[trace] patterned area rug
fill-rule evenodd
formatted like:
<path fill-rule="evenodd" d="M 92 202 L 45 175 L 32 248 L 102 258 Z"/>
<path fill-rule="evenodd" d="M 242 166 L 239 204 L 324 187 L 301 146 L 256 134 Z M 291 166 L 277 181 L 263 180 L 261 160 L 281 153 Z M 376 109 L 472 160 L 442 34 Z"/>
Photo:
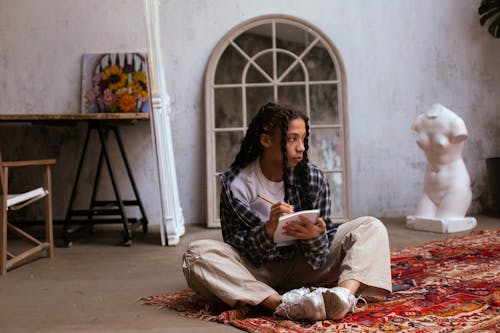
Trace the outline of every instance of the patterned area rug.
<path fill-rule="evenodd" d="M 381 297 L 369 298 L 369 304 L 353 313 L 349 313 L 342 321 L 333 321 L 329 320 L 314 322 L 279 320 L 257 308 L 243 310 L 239 309 L 230 309 L 221 304 L 209 303 L 200 299 L 190 289 L 141 298 L 142 303 L 176 310 L 183 316 L 227 324 L 249 332 L 276 332 L 281 333 L 302 332 L 417 332 L 421 333 L 434 332 L 500 332 L 500 228 L 499 230 L 475 231 L 467 235 L 392 251 L 392 275 L 394 284 L 405 284 L 412 285 L 409 289 Z"/>

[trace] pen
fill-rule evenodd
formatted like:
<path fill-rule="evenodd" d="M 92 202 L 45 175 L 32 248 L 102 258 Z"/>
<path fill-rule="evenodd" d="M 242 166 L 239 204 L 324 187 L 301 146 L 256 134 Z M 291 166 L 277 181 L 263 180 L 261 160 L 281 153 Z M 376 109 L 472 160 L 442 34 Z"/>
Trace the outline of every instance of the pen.
<path fill-rule="evenodd" d="M 257 195 L 259 198 L 271 204 L 272 205 L 273 205 L 276 203 L 271 200 L 267 198 L 266 197 L 259 194 L 260 195 Z"/>

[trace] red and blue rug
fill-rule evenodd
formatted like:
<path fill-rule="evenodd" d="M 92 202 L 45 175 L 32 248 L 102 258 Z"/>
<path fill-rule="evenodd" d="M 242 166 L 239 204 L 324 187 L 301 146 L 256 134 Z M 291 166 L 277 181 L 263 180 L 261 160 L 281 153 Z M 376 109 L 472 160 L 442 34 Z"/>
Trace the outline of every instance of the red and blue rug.
<path fill-rule="evenodd" d="M 141 298 L 142 303 L 176 310 L 181 315 L 191 318 L 212 321 L 234 326 L 248 332 L 306 333 L 313 332 L 414 332 L 422 333 L 435 332 L 443 333 L 452 332 L 500 332 L 500 229 L 498 230 L 475 231 L 463 236 L 456 236 L 443 240 L 391 251 L 393 284 L 413 285 L 406 290 L 395 292 L 386 296 L 369 298 L 369 304 L 353 313 L 349 313 L 342 321 L 332 321 L 328 320 L 315 322 L 280 320 L 256 308 L 248 310 L 230 309 L 221 304 L 210 303 L 198 298 L 190 289 Z"/>

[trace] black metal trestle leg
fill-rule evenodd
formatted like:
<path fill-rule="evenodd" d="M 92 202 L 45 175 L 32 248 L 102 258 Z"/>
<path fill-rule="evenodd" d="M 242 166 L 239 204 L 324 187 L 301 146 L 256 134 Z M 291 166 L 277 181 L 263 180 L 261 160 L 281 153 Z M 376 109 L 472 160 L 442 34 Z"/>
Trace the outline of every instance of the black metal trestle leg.
<path fill-rule="evenodd" d="M 63 230 L 63 237 L 66 246 L 71 246 L 72 242 L 70 235 L 78 231 L 87 230 L 97 223 L 122 223 L 124 228 L 123 233 L 123 244 L 129 246 L 132 242 L 132 229 L 136 228 L 138 224 L 142 224 L 143 232 L 147 232 L 148 221 L 137 188 L 123 145 L 117 126 L 106 125 L 99 122 L 89 122 L 88 129 L 84 145 L 72 191 Z M 77 190 L 82 168 L 87 151 L 89 139 L 93 129 L 97 131 L 101 149 L 100 153 L 90 201 L 89 209 L 85 210 L 79 210 L 73 209 L 74 202 L 78 191 Z M 120 155 L 123 161 L 135 196 L 135 200 L 123 200 L 115 176 L 111 162 L 107 141 L 108 141 L 110 131 L 114 134 L 119 149 Z M 113 189 L 115 200 L 97 200 L 97 193 L 101 178 L 102 169 L 105 162 Z M 125 206 L 138 206 L 142 216 L 141 220 L 128 218 L 126 213 Z M 97 219 L 96 216 L 120 216 L 118 220 L 109 218 L 103 219 Z M 73 221 L 73 216 L 81 216 L 86 217 L 86 220 Z M 72 222 L 78 222 L 80 226 L 76 227 L 71 226 Z M 137 221 L 133 225 L 129 225 L 131 221 Z"/>
<path fill-rule="evenodd" d="M 141 214 L 143 218 L 142 221 L 143 231 L 147 233 L 148 222 L 143 205 L 142 201 L 139 194 L 129 163 L 124 149 L 120 135 L 116 126 L 115 125 L 112 129 L 115 135 L 125 167 L 133 190 L 136 201 L 131 204 L 136 205 L 139 207 Z"/>
<path fill-rule="evenodd" d="M 73 205 L 76 197 L 78 184 L 83 164 L 86 153 L 88 146 L 88 144 L 92 129 L 90 124 L 87 129 L 87 133 L 85 139 L 83 149 L 80 158 L 75 179 L 72 188 L 69 204 L 65 218 L 63 228 L 63 239 L 66 247 L 72 246 L 72 241 L 70 235 L 78 229 L 71 229 L 71 220 L 73 209 Z"/>

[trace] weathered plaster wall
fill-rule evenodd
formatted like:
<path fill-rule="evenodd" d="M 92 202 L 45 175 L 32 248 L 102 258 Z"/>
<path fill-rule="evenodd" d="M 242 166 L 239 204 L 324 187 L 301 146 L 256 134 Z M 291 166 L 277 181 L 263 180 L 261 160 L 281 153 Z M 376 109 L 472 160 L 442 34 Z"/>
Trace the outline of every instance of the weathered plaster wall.
<path fill-rule="evenodd" d="M 366 1 L 252 1 L 199 1 L 191 0 L 180 5 L 175 1 L 163 1 L 167 69 L 173 79 L 169 81 L 171 85 L 188 86 L 180 83 L 185 80 L 193 82 L 192 90 L 170 88 L 175 111 L 172 119 L 180 125 L 174 128 L 174 138 L 185 138 L 177 143 L 178 151 L 189 152 L 199 145 L 203 146 L 203 128 L 202 75 L 209 52 L 226 32 L 239 23 L 255 16 L 273 13 L 287 14 L 299 17 L 313 24 L 329 36 L 339 51 L 346 67 L 350 137 L 353 215 L 397 216 L 409 214 L 414 210 L 422 191 L 425 158 L 416 145 L 410 127 L 413 120 L 435 102 L 439 102 L 453 110 L 463 118 L 470 132 L 464 155 L 472 180 L 475 199 L 472 210 L 479 210 L 479 197 L 486 191 L 484 158 L 498 154 L 500 133 L 497 104 L 500 87 L 500 67 L 497 60 L 500 53 L 500 41 L 492 38 L 478 22 L 477 8 L 480 1 L 400 1 L 388 0 Z M 185 137 L 184 132 L 194 120 L 198 127 L 192 129 L 202 135 L 198 139 Z M 204 155 L 197 155 L 195 165 L 203 165 Z M 192 172 L 188 167 L 179 172 L 188 175 Z"/>
<path fill-rule="evenodd" d="M 2 0 L 0 6 L 0 96 L 0 112 L 5 114 L 14 113 L 80 113 L 82 53 L 131 51 L 145 52 L 147 48 L 145 38 L 146 27 L 142 10 L 142 1 L 79 1 L 24 0 L 18 1 Z M 57 164 L 53 169 L 54 219 L 63 219 L 68 206 L 71 190 L 86 132 L 85 125 L 70 127 L 10 126 L 0 125 L 0 148 L 4 159 L 30 158 L 57 158 Z M 152 223 L 159 223 L 160 217 L 156 168 L 149 124 L 143 123 L 135 126 L 122 126 L 121 133 L 148 216 Z M 82 175 L 76 208 L 86 208 L 90 199 L 90 185 L 94 180 L 97 153 L 97 134 L 93 133 L 90 143 L 91 149 Z M 124 198 L 132 198 L 132 189 L 125 175 L 125 170 L 120 160 L 115 158 L 114 163 Z M 105 170 L 100 199 L 112 199 L 112 190 Z M 22 178 L 13 183 L 22 189 Z M 30 210 L 25 213 L 36 215 L 37 211 Z M 113 136 L 111 146 L 115 144 Z"/>
<path fill-rule="evenodd" d="M 480 0 L 404 1 L 389 0 L 359 1 L 327 0 L 302 1 L 296 0 L 254 1 L 230 0 L 161 0 L 162 34 L 168 87 L 172 102 L 173 137 L 181 201 L 187 223 L 203 223 L 206 215 L 203 73 L 211 51 L 229 29 L 254 16 L 274 13 L 294 15 L 315 25 L 333 41 L 344 62 L 347 76 L 353 215 L 396 216 L 410 214 L 414 209 L 422 190 L 425 160 L 410 131 L 411 122 L 432 103 L 439 102 L 456 112 L 467 124 L 470 136 L 466 143 L 464 158 L 473 182 L 475 202 L 472 209 L 478 211 L 481 195 L 486 191 L 484 158 L 500 154 L 498 104 L 500 93 L 500 40 L 494 40 L 478 22 L 477 8 Z M 90 52 L 145 51 L 142 0 L 1 0 L 0 12 L 0 113 L 80 113 L 81 54 Z M 64 216 L 69 190 L 84 132 L 82 128 L 18 129 L 0 127 L 0 149 L 13 157 L 19 154 L 33 156 L 41 152 L 59 158 L 54 177 L 56 201 L 62 204 L 56 208 L 56 219 Z M 152 221 L 159 221 L 158 193 L 149 125 L 143 124 L 129 128 L 123 133 L 147 212 Z M 31 150 L 36 139 L 49 144 L 36 144 L 37 150 Z"/>

